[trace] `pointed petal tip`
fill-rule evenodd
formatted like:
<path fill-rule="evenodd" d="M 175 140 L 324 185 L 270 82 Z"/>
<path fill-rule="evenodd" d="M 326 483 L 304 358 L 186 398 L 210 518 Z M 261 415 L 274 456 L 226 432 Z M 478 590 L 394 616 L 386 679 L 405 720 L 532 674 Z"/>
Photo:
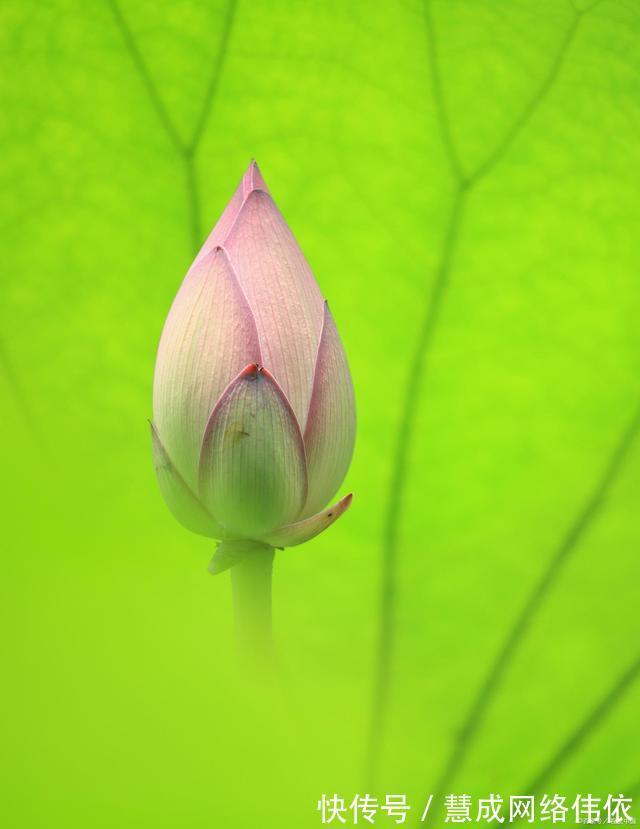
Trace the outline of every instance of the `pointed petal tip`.
<path fill-rule="evenodd" d="M 282 527 L 264 537 L 263 541 L 275 547 L 282 548 L 296 546 L 310 540 L 324 531 L 339 518 L 349 507 L 353 498 L 353 493 L 349 493 L 333 505 L 318 513 L 302 521 Z"/>
<path fill-rule="evenodd" d="M 213 267 L 218 259 L 225 259 L 230 269 L 232 266 L 228 254 L 220 242 L 212 247 L 208 247 L 209 243 L 205 243 L 196 257 L 191 264 L 187 273 L 188 278 L 190 274 L 206 272 L 206 270 Z"/>
<path fill-rule="evenodd" d="M 253 157 L 243 177 L 243 195 L 245 200 L 253 192 L 257 190 L 269 193 L 268 189 L 257 163 Z"/>
<path fill-rule="evenodd" d="M 353 499 L 353 493 L 349 493 L 338 501 L 334 506 L 327 509 L 324 514 L 329 523 L 332 523 L 350 507 Z"/>
<path fill-rule="evenodd" d="M 210 265 L 219 257 L 223 258 L 230 264 L 230 260 L 227 252 L 222 244 L 216 244 L 205 253 L 195 259 L 193 264 L 202 267 Z"/>
<path fill-rule="evenodd" d="M 285 405 L 295 418 L 295 414 L 291 408 L 290 403 L 278 381 L 273 374 L 265 366 L 255 363 L 250 363 L 240 373 L 237 379 L 243 379 L 253 381 L 260 377 L 269 382 L 276 390 Z"/>
<path fill-rule="evenodd" d="M 259 373 L 263 373 L 261 367 L 256 363 L 250 363 L 242 370 L 238 378 L 239 379 L 243 379 L 251 381 L 255 380 Z"/>
<path fill-rule="evenodd" d="M 266 186 L 258 187 L 254 186 L 246 192 L 242 206 L 242 210 L 252 216 L 252 221 L 261 223 L 265 221 L 266 216 L 278 214 L 278 209 L 269 191 Z M 226 241 L 232 248 L 233 244 L 235 225 Z M 256 211 L 259 211 L 259 218 L 256 217 Z"/>

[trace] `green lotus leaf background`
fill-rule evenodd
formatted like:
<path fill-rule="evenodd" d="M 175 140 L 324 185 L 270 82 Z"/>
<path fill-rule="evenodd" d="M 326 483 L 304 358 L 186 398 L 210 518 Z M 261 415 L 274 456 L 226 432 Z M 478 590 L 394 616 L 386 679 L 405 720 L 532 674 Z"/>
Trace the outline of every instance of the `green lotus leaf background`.
<path fill-rule="evenodd" d="M 0 219 L 3 241 L 0 311 L 3 681 L 2 824 L 16 829 L 42 827 L 284 827 L 320 825 L 316 802 L 322 793 L 406 792 L 416 812 L 429 793 L 640 793 L 640 615 L 640 438 L 635 429 L 640 396 L 640 144 L 639 9 L 633 0 L 603 0 L 588 8 L 560 0 L 436 0 L 432 2 L 142 1 L 7 0 L 0 11 Z M 355 491 L 352 508 L 335 526 L 304 547 L 277 553 L 274 585 L 275 625 L 283 677 L 276 703 L 237 675 L 228 576 L 209 577 L 212 542 L 187 533 L 173 520 L 156 489 L 148 429 L 155 350 L 168 307 L 199 244 L 254 156 L 328 299 L 351 363 L 360 421 L 354 462 L 342 492 Z"/>

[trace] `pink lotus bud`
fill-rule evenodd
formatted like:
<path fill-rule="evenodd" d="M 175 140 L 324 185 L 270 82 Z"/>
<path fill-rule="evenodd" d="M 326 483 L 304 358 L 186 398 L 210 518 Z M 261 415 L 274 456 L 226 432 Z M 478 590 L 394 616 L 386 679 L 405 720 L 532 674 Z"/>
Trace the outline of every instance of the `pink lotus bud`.
<path fill-rule="evenodd" d="M 292 546 L 308 540 L 330 525 L 350 505 L 351 495 L 322 511 L 342 482 L 351 460 L 355 435 L 355 406 L 348 364 L 335 324 L 302 253 L 269 193 L 254 162 L 186 275 L 167 317 L 158 350 L 153 389 L 154 422 L 152 429 L 154 462 L 162 494 L 175 517 L 189 530 L 227 542 L 225 554 L 232 563 L 236 542 L 246 540 L 272 546 Z"/>

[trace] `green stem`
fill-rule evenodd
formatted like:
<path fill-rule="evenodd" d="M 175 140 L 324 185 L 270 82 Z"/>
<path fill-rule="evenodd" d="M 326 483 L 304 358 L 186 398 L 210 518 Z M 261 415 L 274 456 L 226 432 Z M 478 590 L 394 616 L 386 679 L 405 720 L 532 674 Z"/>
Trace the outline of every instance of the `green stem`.
<path fill-rule="evenodd" d="M 231 569 L 231 575 L 236 633 L 239 651 L 243 660 L 250 666 L 265 669 L 273 664 L 272 616 L 272 571 L 275 552 L 273 548 L 251 552 Z"/>

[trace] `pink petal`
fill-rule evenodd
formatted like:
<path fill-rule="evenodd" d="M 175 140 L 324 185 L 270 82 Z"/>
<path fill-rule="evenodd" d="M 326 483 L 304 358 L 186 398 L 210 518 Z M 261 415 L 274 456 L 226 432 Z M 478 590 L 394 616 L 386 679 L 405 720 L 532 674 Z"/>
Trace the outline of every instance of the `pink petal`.
<path fill-rule="evenodd" d="M 354 447 L 356 423 L 354 393 L 346 356 L 330 311 L 325 302 L 325 315 L 320 345 L 318 351 L 313 391 L 305 435 L 309 487 L 308 498 L 303 511 L 303 516 L 312 515 L 326 505 L 339 488 L 349 467 Z"/>
<path fill-rule="evenodd" d="M 182 476 L 194 491 L 197 487 L 197 472 L 201 443 L 207 421 L 216 402 L 227 385 L 249 361 L 260 362 L 260 347 L 254 319 L 225 252 L 217 248 L 191 268 L 176 297 L 167 318 L 159 346 L 154 379 L 153 404 L 155 421 L 171 457 Z"/>
<path fill-rule="evenodd" d="M 296 546 L 309 540 L 322 532 L 339 518 L 350 506 L 352 499 L 352 494 L 348 494 L 334 505 L 319 513 L 296 523 L 286 526 L 267 534 L 262 538 L 265 542 L 275 547 L 285 547 Z"/>
<path fill-rule="evenodd" d="M 298 423 L 284 394 L 269 372 L 253 364 L 246 367 L 225 391 L 213 410 L 205 431 L 199 465 L 199 493 L 204 503 L 231 537 L 260 540 L 263 533 L 296 519 L 306 499 L 307 485 L 303 442 Z"/>
<path fill-rule="evenodd" d="M 230 201 L 196 257 L 196 262 L 205 256 L 217 246 L 223 246 L 237 216 L 248 195 L 254 190 L 258 189 L 269 192 L 255 161 L 252 161 Z"/>
<path fill-rule="evenodd" d="M 310 269 L 298 245 L 272 199 L 266 192 L 256 189 L 249 193 L 226 240 L 225 245 L 255 318 L 261 345 L 263 362 L 274 374 L 289 400 L 303 431 L 305 427 L 312 388 L 316 355 L 322 326 L 323 300 Z"/>
<path fill-rule="evenodd" d="M 198 534 L 218 539 L 222 538 L 222 528 L 217 524 L 187 485 L 173 465 L 167 452 L 154 425 L 150 423 L 151 428 L 153 461 L 160 489 L 164 499 L 175 518 L 187 529 Z"/>

